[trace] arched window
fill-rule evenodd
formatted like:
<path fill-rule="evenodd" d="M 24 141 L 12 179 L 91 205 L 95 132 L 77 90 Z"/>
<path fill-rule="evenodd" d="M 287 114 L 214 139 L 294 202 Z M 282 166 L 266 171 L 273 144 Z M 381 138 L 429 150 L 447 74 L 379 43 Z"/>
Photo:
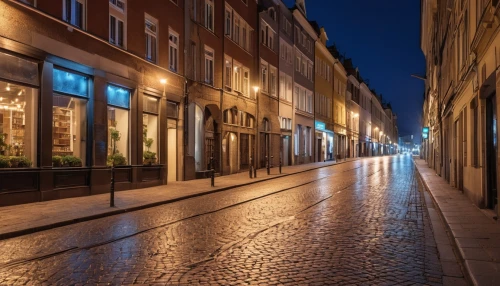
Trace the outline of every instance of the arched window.
<path fill-rule="evenodd" d="M 270 124 L 268 119 L 266 118 L 263 119 L 263 123 L 262 127 L 264 132 L 269 132 L 270 130 Z"/>

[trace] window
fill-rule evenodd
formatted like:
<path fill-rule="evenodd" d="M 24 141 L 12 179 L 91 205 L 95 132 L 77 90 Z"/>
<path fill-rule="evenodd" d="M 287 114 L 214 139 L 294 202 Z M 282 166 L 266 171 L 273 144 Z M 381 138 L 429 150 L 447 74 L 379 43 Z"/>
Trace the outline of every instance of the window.
<path fill-rule="evenodd" d="M 313 113 L 313 96 L 311 91 L 306 91 L 306 101 L 307 99 L 306 106 L 306 111 L 310 113 Z"/>
<path fill-rule="evenodd" d="M 234 81 L 234 89 L 241 92 L 242 90 L 242 68 L 240 64 L 236 63 L 234 63 L 233 73 Z"/>
<path fill-rule="evenodd" d="M 109 41 L 113 44 L 122 48 L 126 48 L 126 20 L 125 1 L 115 0 L 110 0 L 109 8 L 110 13 L 109 36 Z"/>
<path fill-rule="evenodd" d="M 129 120 L 130 98 L 130 91 L 120 87 L 112 85 L 108 85 L 106 91 L 108 107 L 107 106 L 108 136 L 108 156 L 107 165 L 128 165 L 129 151 Z"/>
<path fill-rule="evenodd" d="M 207 46 L 205 46 L 205 82 L 212 85 L 214 84 L 214 50 L 210 48 Z"/>
<path fill-rule="evenodd" d="M 293 101 L 292 100 L 292 88 L 293 86 L 292 81 L 292 77 L 287 75 L 286 78 L 286 86 L 287 90 L 286 95 L 286 100 L 289 102 Z"/>
<path fill-rule="evenodd" d="M 313 64 L 312 62 L 308 62 L 308 69 L 307 78 L 312 81 L 313 79 Z"/>
<path fill-rule="evenodd" d="M 4 162 L 0 168 L 5 168 L 9 167 L 9 163 L 11 168 L 20 167 L 36 167 L 37 134 L 38 98 L 38 89 L 31 88 L 16 84 L 0 81 L 0 89 L 1 93 L 0 100 L 0 153 L 1 157 L 10 162 Z M 20 163 L 21 157 L 25 157 L 24 162 Z"/>
<path fill-rule="evenodd" d="M 231 36 L 232 20 L 232 13 L 231 9 L 226 7 L 225 14 L 225 35 L 227 36 Z"/>
<path fill-rule="evenodd" d="M 268 12 L 271 19 L 274 19 L 272 20 L 276 21 L 276 13 L 274 9 L 275 8 L 270 8 Z"/>
<path fill-rule="evenodd" d="M 224 81 L 224 85 L 229 88 L 233 87 L 232 86 L 232 64 L 232 59 L 228 57 L 226 57 L 225 60 Z"/>
<path fill-rule="evenodd" d="M 205 26 L 208 30 L 213 31 L 214 31 L 214 17 L 213 19 L 214 11 L 214 5 L 213 0 L 205 0 Z"/>
<path fill-rule="evenodd" d="M 301 54 L 297 52 L 296 51 L 295 64 L 295 70 L 298 72 L 300 72 L 301 64 Z"/>
<path fill-rule="evenodd" d="M 243 95 L 248 96 L 249 96 L 249 82 L 250 84 L 249 77 L 249 70 L 245 68 L 243 70 L 243 76 L 242 91 Z"/>
<path fill-rule="evenodd" d="M 272 50 L 274 50 L 274 44 L 275 32 L 266 22 L 262 21 L 261 22 L 261 43 L 263 44 Z"/>
<path fill-rule="evenodd" d="M 146 14 L 145 15 L 145 25 L 146 47 L 146 59 L 154 63 L 157 63 L 157 56 L 158 52 L 157 39 L 158 32 L 157 29 L 158 25 L 158 21 L 152 17 Z"/>
<path fill-rule="evenodd" d="M 63 0 L 63 20 L 81 29 L 85 29 L 86 15 L 86 0 Z"/>
<path fill-rule="evenodd" d="M 299 156 L 300 150 L 300 135 L 302 131 L 302 127 L 301 125 L 297 125 L 294 136 L 293 145 L 294 143 L 294 154 L 295 156 Z"/>
<path fill-rule="evenodd" d="M 277 72 L 276 68 L 272 67 L 270 67 L 269 81 L 270 87 L 270 94 L 273 96 L 277 96 Z"/>
<path fill-rule="evenodd" d="M 61 157 L 57 162 L 53 160 L 55 167 L 67 166 L 68 167 L 79 167 L 86 166 L 87 128 L 87 104 L 89 93 L 89 79 L 85 76 L 57 69 L 53 69 L 53 129 L 52 138 L 53 142 L 52 151 L 52 156 L 57 156 Z"/>
<path fill-rule="evenodd" d="M 286 99 L 286 77 L 284 73 L 282 72 L 280 72 L 279 79 L 279 98 L 282 99 Z"/>
<path fill-rule="evenodd" d="M 175 31 L 171 30 L 169 32 L 169 69 L 172 71 L 177 72 L 178 70 L 178 47 L 179 43 L 178 42 L 179 36 Z"/>
<path fill-rule="evenodd" d="M 241 17 L 226 3 L 225 14 L 225 35 L 237 44 L 244 49 L 248 51 L 250 50 L 250 35 L 251 27 L 244 21 L 242 17 Z"/>
<path fill-rule="evenodd" d="M 28 4 L 28 5 L 36 7 L 36 0 L 17 0 L 23 3 Z"/>
<path fill-rule="evenodd" d="M 261 65 L 261 91 L 267 93 L 268 91 L 268 64 L 264 62 L 262 62 Z"/>
<path fill-rule="evenodd" d="M 155 97 L 145 95 L 143 98 L 143 154 L 144 164 L 155 164 L 158 157 L 158 150 L 159 143 L 158 139 L 159 129 L 158 121 L 159 107 L 159 99 Z"/>

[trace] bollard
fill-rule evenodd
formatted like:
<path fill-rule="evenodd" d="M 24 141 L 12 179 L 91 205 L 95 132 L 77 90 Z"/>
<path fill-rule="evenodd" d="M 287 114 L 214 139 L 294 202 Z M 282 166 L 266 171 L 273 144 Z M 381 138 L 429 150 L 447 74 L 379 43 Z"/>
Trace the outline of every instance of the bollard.
<path fill-rule="evenodd" d="M 279 174 L 282 174 L 282 159 L 280 155 L 279 166 Z"/>
<path fill-rule="evenodd" d="M 114 164 L 111 168 L 111 180 L 110 197 L 110 207 L 115 207 L 114 198 L 115 187 L 114 172 Z"/>
<path fill-rule="evenodd" d="M 270 163 L 269 158 L 270 160 L 269 156 L 266 156 L 266 161 L 267 175 L 270 175 Z"/>
<path fill-rule="evenodd" d="M 254 166 L 252 166 L 254 174 L 254 178 L 257 178 L 257 168 Z"/>
<path fill-rule="evenodd" d="M 215 173 L 214 164 L 213 153 L 211 158 L 210 156 L 210 160 L 211 174 L 211 187 L 215 187 L 214 183 L 215 177 Z"/>
<path fill-rule="evenodd" d="M 252 157 L 250 157 L 250 161 L 249 174 L 249 178 L 251 179 L 253 178 L 252 174 L 253 176 L 252 172 L 253 174 L 253 168 Z"/>

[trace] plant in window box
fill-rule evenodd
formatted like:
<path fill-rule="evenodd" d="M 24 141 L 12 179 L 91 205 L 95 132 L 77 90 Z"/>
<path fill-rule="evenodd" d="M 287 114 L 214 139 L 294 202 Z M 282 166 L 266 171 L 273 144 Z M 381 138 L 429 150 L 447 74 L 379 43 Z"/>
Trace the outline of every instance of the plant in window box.
<path fill-rule="evenodd" d="M 11 166 L 10 162 L 10 158 L 6 156 L 0 156 L 0 168 L 10 168 Z"/>
<path fill-rule="evenodd" d="M 121 139 L 121 135 L 119 131 L 111 127 L 110 132 L 111 145 L 112 151 L 112 155 L 109 155 L 107 159 L 107 165 L 110 166 L 117 166 L 126 165 L 127 163 L 126 157 L 123 156 L 116 147 L 116 143 Z"/>
<path fill-rule="evenodd" d="M 71 155 L 67 155 L 67 156 L 62 157 L 62 160 L 63 166 L 70 167 L 82 167 L 82 160 L 79 158 Z"/>
<path fill-rule="evenodd" d="M 62 167 L 63 165 L 63 163 L 62 158 L 63 157 L 55 155 L 57 156 L 52 156 L 52 163 L 53 167 Z"/>
<path fill-rule="evenodd" d="M 16 168 L 16 167 L 21 168 L 26 168 L 31 167 L 32 162 L 26 157 L 24 156 L 17 156 L 15 157 L 10 157 L 11 167 Z"/>
<path fill-rule="evenodd" d="M 152 138 L 147 138 L 144 143 L 147 148 L 147 152 L 146 150 L 143 155 L 144 159 L 143 164 L 146 165 L 151 165 L 156 163 L 156 154 L 155 152 L 151 152 L 150 149 L 154 141 Z"/>

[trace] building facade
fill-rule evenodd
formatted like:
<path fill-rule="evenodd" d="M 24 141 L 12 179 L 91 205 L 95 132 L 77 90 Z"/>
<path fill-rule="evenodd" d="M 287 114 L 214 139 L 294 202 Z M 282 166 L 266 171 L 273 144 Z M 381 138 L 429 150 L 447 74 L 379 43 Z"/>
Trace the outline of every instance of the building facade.
<path fill-rule="evenodd" d="M 422 142 L 423 148 L 422 153 L 428 163 L 436 172 L 469 198 L 478 207 L 492 210 L 498 215 L 498 198 L 497 191 L 499 186 L 497 146 L 498 138 L 498 122 L 496 118 L 498 107 L 496 98 L 498 49 L 500 38 L 498 31 L 500 11 L 498 1 L 471 0 L 467 1 L 453 1 L 423 0 L 421 4 L 421 48 L 426 58 L 427 67 L 425 79 L 426 88 L 423 115 L 423 127 L 429 127 L 429 137 Z"/>
<path fill-rule="evenodd" d="M 177 127 L 183 125 L 182 109 L 183 87 L 183 54 L 174 49 L 176 45 L 182 46 L 184 39 L 182 26 L 184 14 L 183 2 L 125 1 L 59 1 L 39 0 L 35 3 L 28 1 L 1 1 L 0 5 L 2 25 L 0 29 L 2 66 L 0 83 L 4 102 L 2 114 L 2 154 L 5 168 L 1 172 L 3 182 L 0 204 L 24 203 L 108 192 L 110 185 L 110 165 L 117 165 L 115 172 L 116 190 L 122 190 L 156 185 L 182 177 L 181 153 L 168 153 L 169 147 L 182 146 L 183 135 Z M 175 130 L 176 138 L 169 138 L 164 131 L 170 123 Z M 7 157 L 23 158 L 8 162 Z M 136 37 L 141 37 L 143 41 L 131 41 Z"/>
<path fill-rule="evenodd" d="M 327 48 L 327 44 L 328 38 L 325 30 L 322 26 L 320 29 L 314 21 L 313 25 L 318 33 L 319 37 L 315 45 L 315 120 L 315 132 L 314 141 L 316 153 L 316 161 L 318 162 L 334 160 L 334 137 L 333 104 L 334 100 L 333 95 L 333 67 L 336 60 L 332 55 Z"/>
<path fill-rule="evenodd" d="M 314 162 L 315 158 L 313 143 L 314 123 L 314 109 L 313 111 L 314 101 L 313 97 L 314 91 L 314 62 L 315 42 L 317 39 L 317 35 L 310 23 L 308 21 L 306 15 L 306 10 L 304 1 L 297 1 L 295 6 L 291 10 L 293 17 L 294 41 L 294 76 L 293 99 L 294 108 L 293 127 L 294 141 L 293 139 L 294 149 L 294 164 L 301 164 Z"/>

